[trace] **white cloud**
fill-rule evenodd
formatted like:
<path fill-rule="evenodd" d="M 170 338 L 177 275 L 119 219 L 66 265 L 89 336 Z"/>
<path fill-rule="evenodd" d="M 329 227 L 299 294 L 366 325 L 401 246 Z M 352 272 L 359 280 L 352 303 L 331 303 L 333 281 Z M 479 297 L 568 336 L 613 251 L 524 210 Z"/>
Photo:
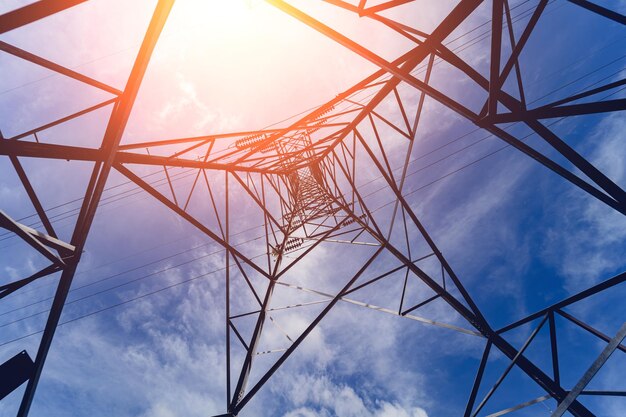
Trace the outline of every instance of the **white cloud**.
<path fill-rule="evenodd" d="M 301 407 L 301 408 L 296 409 L 287 413 L 282 417 L 330 417 L 326 410 L 315 410 L 308 408 Z"/>
<path fill-rule="evenodd" d="M 199 134 L 209 132 L 209 128 L 219 119 L 221 124 L 225 123 L 223 115 L 219 117 L 215 110 L 209 108 L 199 96 L 194 82 L 188 79 L 181 73 L 178 72 L 175 74 L 179 94 L 175 96 L 176 98 L 163 104 L 157 116 L 156 120 L 162 128 L 174 124 L 187 123 L 192 122 L 193 131 Z"/>
<path fill-rule="evenodd" d="M 336 384 L 326 375 L 299 374 L 285 378 L 282 382 L 293 387 L 287 394 L 292 403 L 299 408 L 285 414 L 284 417 L 320 417 L 324 416 L 369 417 L 428 417 L 426 411 L 418 407 L 404 407 L 397 403 L 392 403 L 372 398 L 368 398 L 358 394 L 352 387 L 345 384 Z"/>
<path fill-rule="evenodd" d="M 547 259 L 559 268 L 560 272 L 569 278 L 565 286 L 569 291 L 574 292 L 594 284 L 605 278 L 607 273 L 623 266 L 626 250 L 622 243 L 626 237 L 626 217 L 578 189 L 574 189 L 565 196 L 570 202 L 562 207 L 565 211 L 558 224 L 550 228 L 545 244 Z M 623 133 L 626 129 L 626 120 L 617 114 L 604 118 L 590 135 L 588 148 L 592 149 L 588 159 L 610 178 L 623 187 L 626 183 L 626 169 L 624 163 L 624 154 Z M 559 232 L 565 229 L 567 234 Z"/>
<path fill-rule="evenodd" d="M 108 412 L 104 405 L 112 399 L 121 407 L 118 414 L 129 413 L 148 416 L 199 415 L 223 411 L 224 383 L 223 318 L 220 314 L 223 295 L 220 275 L 146 299 L 115 311 L 115 321 L 109 315 L 60 330 L 45 372 L 45 378 L 58 386 L 42 386 L 45 400 L 36 404 L 69 415 L 66 407 L 93 410 L 96 403 L 105 416 Z M 425 409 L 431 400 L 426 392 L 428 364 L 404 363 L 401 358 L 403 330 L 397 317 L 392 321 L 380 316 L 361 314 L 367 311 L 351 306 L 342 310 L 343 314 L 328 316 L 297 351 L 303 361 L 288 361 L 285 366 L 289 374 L 278 373 L 260 393 L 261 403 L 272 405 L 271 391 L 286 396 L 285 417 L 363 416 L 368 417 L 427 417 Z M 490 192 L 450 211 L 456 221 L 436 231 L 452 249 L 470 244 L 477 231 L 486 232 L 482 226 L 503 203 L 501 196 L 514 187 L 525 172 L 511 165 L 517 175 L 498 176 L 487 182 Z M 175 77 L 180 96 L 162 106 L 157 114 L 162 120 L 157 129 L 173 123 L 186 124 L 203 133 L 216 120 L 224 121 L 224 117 L 202 100 L 194 81 L 177 72 Z M 604 249 L 623 240 L 626 233 L 613 218 L 603 217 L 601 206 L 590 205 L 582 212 L 594 231 L 604 237 L 585 266 L 595 271 L 609 270 L 616 261 Z M 298 266 L 297 278 L 315 288 L 327 286 L 336 288 L 346 266 L 324 262 L 330 252 L 321 248 L 318 257 L 309 257 Z M 605 164 L 612 176 L 623 179 L 624 166 L 619 156 L 621 132 L 626 131 L 626 120 L 614 119 L 604 132 L 613 139 L 596 152 L 595 159 Z M 276 318 L 289 334 L 297 336 L 310 322 L 312 314 L 298 312 Z M 553 243 L 564 248 L 563 270 L 570 275 L 586 273 L 566 265 L 581 255 L 577 248 L 558 242 Z M 215 268 L 214 264 L 204 263 L 198 267 L 167 275 L 162 281 L 173 282 Z M 517 237 L 509 230 L 488 230 L 496 235 L 496 243 L 514 242 Z M 445 356 L 459 339 L 442 334 L 447 343 L 435 353 Z M 512 281 L 499 281 L 489 290 L 514 292 Z M 286 342 L 280 332 L 271 332 L 268 322 L 269 345 Z M 443 310 L 435 312 L 438 319 L 453 322 L 459 318 Z M 76 396 L 69 405 L 45 392 Z M 433 117 L 436 127 L 450 127 L 453 119 Z M 439 338 L 424 339 L 423 346 L 434 350 Z M 289 304 L 290 297 L 276 296 L 273 305 Z M 130 296 L 155 287 L 145 285 L 124 294 Z M 476 356 L 470 341 L 466 343 L 467 355 Z M 396 398 L 409 398 L 416 403 L 400 404 Z M 366 386 L 349 378 L 360 377 L 367 380 Z M 525 260 L 522 255 L 514 260 L 521 265 Z M 422 337 L 417 330 L 411 337 Z M 591 238 L 582 238 L 588 244 Z"/>

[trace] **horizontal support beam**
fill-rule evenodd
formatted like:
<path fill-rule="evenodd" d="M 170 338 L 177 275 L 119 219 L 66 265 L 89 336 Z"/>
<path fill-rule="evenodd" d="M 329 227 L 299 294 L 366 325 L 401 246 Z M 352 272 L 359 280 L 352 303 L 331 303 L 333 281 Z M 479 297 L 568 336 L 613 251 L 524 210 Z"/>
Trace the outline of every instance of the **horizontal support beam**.
<path fill-rule="evenodd" d="M 31 23 L 84 2 L 87 0 L 41 0 L 6 13 L 0 16 L 0 35 L 9 31 Z"/>
<path fill-rule="evenodd" d="M 121 91 L 104 83 L 48 60 L 12 45 L 2 41 L 0 41 L 0 50 L 48 69 L 63 75 L 118 96 L 122 94 Z"/>
<path fill-rule="evenodd" d="M 104 160 L 105 153 L 99 149 L 63 145 L 29 142 L 5 139 L 0 141 L 0 155 L 53 159 L 60 159 L 82 161 L 100 162 Z M 225 164 L 187 159 L 182 159 L 153 155 L 125 152 L 117 152 L 115 156 L 115 163 L 150 165 L 205 169 L 233 172 L 245 172 L 268 173 L 266 169 L 237 165 Z M 272 173 L 280 173 L 278 170 Z"/>
<path fill-rule="evenodd" d="M 153 147 L 196 142 L 204 142 L 219 139 L 223 139 L 240 137 L 253 136 L 265 134 L 273 134 L 279 132 L 283 132 L 284 129 L 267 129 L 263 130 L 223 133 L 217 134 L 193 137 L 170 139 L 166 139 L 121 145 L 117 148 L 120 150 L 143 149 Z"/>
<path fill-rule="evenodd" d="M 626 16 L 614 11 L 596 4 L 590 1 L 584 0 L 567 0 L 570 2 L 602 16 L 615 21 L 623 25 L 626 25 Z"/>
<path fill-rule="evenodd" d="M 0 155 L 53 159 L 77 160 L 82 161 L 93 161 L 91 162 L 101 161 L 105 158 L 103 151 L 99 149 L 87 148 L 72 146 L 21 141 L 4 139 L 0 141 Z"/>
<path fill-rule="evenodd" d="M 206 169 L 233 172 L 245 172 L 266 173 L 269 171 L 264 169 L 238 165 L 226 164 L 198 160 L 173 158 L 162 156 L 123 152 L 118 152 L 115 157 L 115 162 L 125 164 L 135 164 L 177 167 Z"/>
<path fill-rule="evenodd" d="M 5 139 L 12 140 L 17 140 L 22 139 L 28 136 L 35 135 L 39 132 L 48 129 L 79 117 L 94 111 L 115 103 L 119 99 L 116 97 L 86 108 L 61 118 L 13 136 Z"/>
<path fill-rule="evenodd" d="M 549 311 L 553 312 L 581 300 L 612 287 L 613 287 L 626 281 L 626 272 L 623 272 L 590 288 L 556 303 L 551 305 L 509 325 L 508 325 L 496 331 L 500 334 L 505 332 L 543 316 Z"/>
<path fill-rule="evenodd" d="M 600 113 L 621 111 L 626 109 L 626 99 L 611 100 L 596 102 L 554 107 L 544 107 L 526 111 L 514 112 L 494 115 L 487 118 L 487 120 L 496 124 L 505 123 L 510 123 L 522 121 L 529 121 L 533 120 L 554 118 L 575 116 Z"/>
<path fill-rule="evenodd" d="M 616 88 L 626 84 L 626 79 L 622 79 L 601 86 L 596 88 L 579 93 L 556 101 L 545 105 L 540 107 L 541 108 L 555 107 L 570 102 L 574 101 Z"/>

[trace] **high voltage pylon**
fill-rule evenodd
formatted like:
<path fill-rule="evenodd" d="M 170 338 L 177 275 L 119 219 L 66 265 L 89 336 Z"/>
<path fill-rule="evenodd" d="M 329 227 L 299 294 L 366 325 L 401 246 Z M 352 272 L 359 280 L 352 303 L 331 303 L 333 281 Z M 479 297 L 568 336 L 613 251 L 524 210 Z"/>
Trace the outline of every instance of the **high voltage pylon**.
<path fill-rule="evenodd" d="M 271 4 L 378 66 L 378 71 L 287 126 L 256 131 L 126 144 L 120 142 L 146 69 L 174 1 L 159 0 L 123 91 L 2 41 L 0 50 L 113 95 L 109 100 L 0 141 L 0 154 L 9 158 L 44 229 L 27 227 L 0 210 L 0 226 L 18 236 L 51 263 L 32 275 L 0 286 L 0 299 L 47 275 L 61 274 L 35 360 L 23 351 L 1 365 L 2 398 L 27 381 L 18 416 L 27 416 L 84 247 L 111 170 L 120 173 L 225 249 L 226 320 L 225 325 L 227 402 L 224 417 L 238 414 L 337 303 L 344 302 L 482 338 L 486 346 L 465 408 L 465 417 L 483 415 L 484 407 L 512 369 L 517 367 L 546 393 L 536 399 L 512 398 L 517 404 L 494 415 L 502 415 L 551 398 L 560 404 L 552 415 L 594 416 L 594 412 L 577 400 L 580 395 L 626 395 L 619 391 L 588 392 L 585 386 L 614 350 L 624 351 L 625 326 L 615 335 L 606 335 L 565 310 L 569 306 L 624 282 L 625 272 L 500 329 L 493 328 L 463 285 L 463 275 L 453 269 L 419 220 L 405 187 L 425 99 L 433 100 L 532 159 L 617 212 L 626 215 L 626 195 L 623 189 L 551 130 L 545 120 L 588 114 L 624 111 L 626 100 L 609 98 L 626 84 L 625 79 L 590 88 L 536 108 L 526 101 L 519 57 L 550 1 L 540 0 L 526 10 L 530 17 L 517 36 L 513 30 L 516 12 L 508 0 L 460 0 L 429 34 L 385 15 L 413 0 L 365 1 L 326 0 L 331 4 L 377 22 L 414 44 L 411 50 L 391 62 L 284 1 L 267 0 Z M 21 162 L 24 157 L 93 162 L 91 177 L 69 243 L 60 240 Z M 338 288 L 333 293 L 290 283 L 287 279 L 307 255 L 328 242 L 342 243 L 361 265 L 349 276 L 336 277 Z M 605 349 L 574 388 L 562 385 L 559 367 L 557 315 L 575 324 L 608 343 Z M 491 11 L 489 75 L 484 76 L 445 42 L 484 2 Z M 96 148 L 40 142 L 38 134 L 102 108 L 112 109 L 100 147 Z M 77 0 L 41 0 L 0 16 L 0 35 L 79 4 Z M 250 203 L 236 209 L 263 225 L 263 256 L 258 256 L 258 245 L 246 245 L 232 240 L 232 203 L 235 196 Z M 466 105 L 463 100 L 432 85 L 431 78 L 440 63 L 455 70 L 454 74 L 486 98 L 480 104 Z M 395 309 L 358 301 L 358 291 L 399 274 L 404 278 Z M 275 311 L 318 304 L 320 311 L 298 336 L 289 335 L 272 316 Z M 550 333 L 551 372 L 547 372 L 524 354 L 544 325 Z M 489 357 L 498 351 L 511 362 L 482 400 L 478 394 Z M 441 301 L 463 319 L 465 327 L 416 316 L 420 308 Z M 280 287 L 317 296 L 317 301 L 281 306 L 273 304 L 273 294 Z M 583 10 L 624 26 L 625 16 L 586 0 L 569 1 Z M 267 326 L 276 326 L 285 336 L 287 348 L 260 350 L 260 343 Z M 165 194 L 138 173 L 143 166 L 162 167 L 169 190 Z M 246 292 L 255 306 L 236 315 L 231 309 L 234 288 Z M 520 347 L 504 338 L 508 332 L 534 322 L 534 330 Z M 180 186 L 169 172 L 174 168 L 185 168 L 194 174 L 189 188 Z M 543 141 L 567 166 L 525 141 L 530 134 Z M 259 374 L 252 373 L 259 355 L 272 356 L 268 366 Z M 420 284 L 422 298 L 412 299 L 407 288 Z M 364 186 L 375 180 L 384 185 L 373 191 Z M 253 324 L 240 324 L 244 317 Z"/>

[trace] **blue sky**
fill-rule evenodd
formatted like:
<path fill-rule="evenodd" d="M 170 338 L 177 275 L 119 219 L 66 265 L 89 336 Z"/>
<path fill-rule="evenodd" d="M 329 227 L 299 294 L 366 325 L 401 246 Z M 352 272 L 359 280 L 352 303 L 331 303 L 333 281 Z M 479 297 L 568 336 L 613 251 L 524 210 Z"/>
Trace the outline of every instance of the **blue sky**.
<path fill-rule="evenodd" d="M 120 303 L 124 304 L 61 326 L 57 332 L 31 411 L 31 416 L 205 416 L 225 412 L 224 317 L 224 250 L 114 171 L 111 176 L 61 321 L 68 321 Z M 435 102 L 426 98 L 405 190 L 407 199 L 492 326 L 496 329 L 625 270 L 626 222 L 623 217 L 510 147 L 474 163 L 505 145 L 484 133 Z M 260 128 L 323 103 L 376 69 L 369 63 L 259 1 L 212 9 L 205 2 L 178 2 L 156 50 L 122 143 Z M 460 416 L 484 347 L 484 339 L 345 303 L 339 303 L 239 415 L 243 416 L 324 417 L 336 416 L 411 417 Z M 624 77 L 624 29 L 561 0 L 551 2 L 521 58 L 528 103 L 543 104 L 600 81 L 609 82 Z M 122 87 L 155 2 L 107 2 L 100 0 L 7 34 L 0 39 Z M 2 131 L 7 137 L 108 97 L 3 54 L 0 58 Z M 623 138 L 626 120 L 619 112 L 544 122 L 621 186 L 626 186 Z M 68 239 L 91 167 L 89 163 L 22 159 L 23 164 L 62 237 Z M 57 275 L 44 279 L 3 300 L 0 310 L 0 358 L 8 358 L 25 348 L 34 358 L 40 334 L 6 342 L 42 330 Z M 285 281 L 324 291 L 336 291 L 376 248 L 325 243 L 285 276 Z M 293 2 L 392 60 L 411 46 L 371 23 L 310 2 Z M 560 351 L 564 386 L 572 387 L 605 344 L 557 317 L 560 340 L 569 346 Z M 623 284 L 567 310 L 611 336 L 625 320 Z M 41 134 L 42 141 L 95 147 L 99 143 L 109 110 L 105 109 Z M 7 158 L 0 159 L 0 209 L 30 225 L 33 211 Z M 3 283 L 31 273 L 44 262 L 14 237 L 0 235 Z M 482 416 L 544 394 L 540 389 L 516 368 L 500 387 Z M 485 95 L 444 64 L 437 64 L 431 84 L 467 105 L 481 103 Z M 233 232 L 238 243 L 258 237 L 260 216 L 242 193 L 234 194 Z M 352 295 L 355 300 L 395 309 L 404 274 L 397 274 Z M 401 18 L 431 30 L 456 2 L 426 2 L 410 7 Z M 588 389 L 626 390 L 624 353 L 616 352 Z M 275 312 L 274 318 L 289 335 L 299 334 L 324 305 Z M 581 402 L 601 416 L 619 416 L 626 407 L 624 398 L 581 397 Z M 439 300 L 420 310 L 418 316 L 466 328 L 467 324 Z M 459 54 L 483 74 L 488 74 L 488 35 Z M 550 374 L 548 334 L 544 327 L 527 354 Z M 318 296 L 279 286 L 273 299 L 276 306 L 319 300 Z M 491 356 L 479 399 L 508 364 L 501 354 Z M 235 270 L 233 310 L 244 312 L 253 300 Z M 287 347 L 287 341 L 278 327 L 268 325 L 260 350 Z M 391 132 L 384 132 L 393 162 L 402 161 L 406 147 Z M 548 417 L 556 402 L 549 400 L 511 415 Z M 462 34 L 486 21 L 490 5 L 487 1 L 457 32 Z M 365 194 L 382 186 L 363 159 L 361 191 Z M 23 386 L 0 403 L 0 416 L 14 416 Z M 364 279 L 397 264 L 384 252 L 373 264 Z M 505 335 L 513 345 L 520 347 L 534 327 L 526 326 Z M 180 169 L 170 169 L 178 190 L 188 188 L 193 178 Z M 214 228 L 206 200 L 194 200 L 192 209 Z M 161 169 L 134 167 L 139 173 L 153 173 L 161 192 L 168 193 Z M 253 379 L 277 357 L 267 353 L 256 360 Z M 399 94 L 415 107 L 419 95 L 407 85 L 400 85 Z M 384 190 L 367 199 L 372 208 L 386 203 L 390 197 Z M 428 292 L 414 280 L 408 294 L 417 302 Z M 554 158 L 555 153 L 533 136 L 526 141 Z M 389 99 L 379 108 L 391 118 L 400 117 Z M 253 255 L 263 255 L 257 241 L 240 246 Z M 210 176 L 218 196 L 222 194 L 223 175 Z M 424 245 L 414 229 L 410 238 L 418 253 Z M 3 12 L 25 3 L 16 1 L 1 5 Z M 537 2 L 511 2 L 523 11 Z M 428 271 L 439 267 L 429 259 L 420 264 Z M 605 3 L 625 13 L 624 1 Z M 384 224 L 389 207 L 374 215 Z M 482 31 L 449 44 L 456 47 Z M 240 319 L 242 328 L 250 328 L 250 319 Z"/>

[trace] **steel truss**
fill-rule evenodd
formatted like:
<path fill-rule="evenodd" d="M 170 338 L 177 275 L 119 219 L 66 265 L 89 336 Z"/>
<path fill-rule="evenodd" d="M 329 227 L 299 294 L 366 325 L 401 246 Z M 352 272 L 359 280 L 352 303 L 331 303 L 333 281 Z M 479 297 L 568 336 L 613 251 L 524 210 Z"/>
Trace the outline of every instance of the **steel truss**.
<path fill-rule="evenodd" d="M 123 91 L 1 41 L 2 51 L 114 95 L 112 99 L 0 141 L 0 154 L 9 158 L 43 226 L 43 232 L 21 224 L 0 210 L 0 226 L 14 233 L 50 262 L 49 266 L 28 277 L 0 286 L 0 299 L 44 277 L 58 272 L 62 273 L 34 362 L 22 352 L 0 368 L 13 370 L 1 390 L 4 397 L 26 380 L 28 384 L 17 416 L 24 417 L 28 414 L 41 373 L 110 171 L 115 169 L 225 249 L 227 407 L 225 417 L 238 414 L 338 302 L 348 303 L 485 339 L 485 349 L 465 408 L 465 417 L 480 415 L 488 401 L 515 366 L 545 391 L 545 395 L 518 404 L 491 416 L 502 415 L 551 398 L 560 404 L 552 416 L 560 416 L 566 411 L 578 417 L 595 415 L 577 399 L 579 395 L 626 395 L 619 391 L 584 391 L 585 386 L 614 350 L 625 352 L 623 327 L 616 336 L 606 335 L 566 311 L 570 306 L 625 282 L 625 272 L 498 330 L 491 326 L 416 215 L 405 193 L 405 182 L 426 96 L 526 155 L 617 212 L 626 215 L 626 195 L 623 189 L 551 130 L 544 119 L 626 110 L 626 100 L 597 98 L 626 85 L 626 80 L 611 82 L 532 109 L 526 101 L 519 57 L 550 1 L 539 0 L 518 39 L 514 35 L 510 5 L 507 0 L 486 1 L 492 8 L 490 70 L 487 78 L 444 43 L 482 4 L 482 0 L 461 0 L 430 34 L 384 16 L 390 10 L 413 0 L 391 0 L 382 2 L 326 0 L 333 5 L 378 22 L 415 44 L 411 50 L 391 62 L 282 0 L 266 1 L 378 66 L 378 71 L 286 127 L 121 145 L 120 141 L 152 52 L 174 1 L 159 0 Z M 21 163 L 22 158 L 60 159 L 93 162 L 93 171 L 70 242 L 61 242 Z M 348 243 L 366 258 L 334 294 L 286 282 L 289 271 L 323 242 Z M 271 312 L 303 305 L 274 306 L 271 299 L 278 286 L 316 295 L 323 309 L 297 338 L 285 334 L 289 344 L 285 349 L 259 352 L 260 341 L 267 323 L 274 323 Z M 606 349 L 574 389 L 561 384 L 556 326 L 557 315 L 608 343 Z M 113 108 L 100 148 L 41 143 L 36 134 L 102 108 Z M 234 191 L 248 199 L 263 219 L 265 252 L 260 258 L 232 240 L 229 209 Z M 482 105 L 472 109 L 429 83 L 437 61 L 452 67 L 487 98 Z M 83 1 L 42 0 L 0 16 L 0 34 L 70 8 Z M 356 301 L 351 295 L 398 272 L 405 276 L 397 310 Z M 552 372 L 548 374 L 524 355 L 543 325 L 549 327 Z M 466 321 L 467 327 L 438 322 L 415 315 L 421 307 L 437 300 L 443 301 Z M 483 399 L 477 398 L 489 357 L 495 350 L 506 356 L 511 362 Z M 383 214 L 359 184 L 366 168 L 382 178 L 389 201 Z M 231 311 L 232 287 L 234 279 L 243 281 L 258 305 L 254 310 L 236 314 Z M 164 194 L 135 171 L 139 166 L 163 167 L 171 195 Z M 195 172 L 192 188 L 183 194 L 169 175 L 168 168 L 186 168 Z M 619 24 L 626 24 L 623 15 L 588 1 L 569 2 Z M 425 285 L 432 295 L 416 303 L 405 296 L 408 281 L 415 278 Z M 535 328 L 524 344 L 517 347 L 506 339 L 507 333 L 534 322 Z M 571 169 L 524 141 L 531 133 L 549 145 Z M 279 358 L 257 378 L 251 375 L 257 355 L 272 353 Z M 212 222 L 201 221 L 194 200 L 210 201 Z M 401 87 L 419 91 L 419 101 L 414 111 L 400 92 Z M 249 338 L 242 332 L 238 322 L 243 316 L 256 319 Z M 394 135 L 403 145 L 401 158 L 391 154 L 388 137 Z M 389 118 L 381 108 L 390 102 L 398 118 Z M 239 364 L 230 356 L 233 348 L 244 352 Z M 503 86 L 511 78 L 518 91 L 510 93 Z M 512 124 L 526 128 L 526 134 L 513 133 Z M 503 43 L 509 43 L 509 57 L 502 56 Z M 437 263 L 435 269 L 423 266 L 426 260 Z M 384 258 L 385 269 L 371 267 Z"/>

